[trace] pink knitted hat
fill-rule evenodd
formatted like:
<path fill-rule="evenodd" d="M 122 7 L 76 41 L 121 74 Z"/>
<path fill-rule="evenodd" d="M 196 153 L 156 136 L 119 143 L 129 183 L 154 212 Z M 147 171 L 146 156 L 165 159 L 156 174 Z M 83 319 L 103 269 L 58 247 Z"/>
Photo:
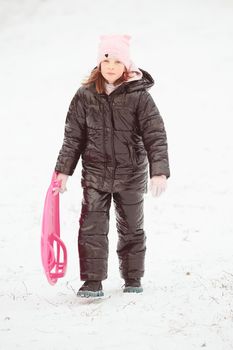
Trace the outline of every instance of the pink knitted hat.
<path fill-rule="evenodd" d="M 128 70 L 131 64 L 129 45 L 130 40 L 132 36 L 126 35 L 102 35 L 104 36 L 100 36 L 100 41 L 101 39 L 98 49 L 98 55 L 97 59 L 98 67 L 101 62 L 107 58 L 115 58 L 122 62 Z"/>

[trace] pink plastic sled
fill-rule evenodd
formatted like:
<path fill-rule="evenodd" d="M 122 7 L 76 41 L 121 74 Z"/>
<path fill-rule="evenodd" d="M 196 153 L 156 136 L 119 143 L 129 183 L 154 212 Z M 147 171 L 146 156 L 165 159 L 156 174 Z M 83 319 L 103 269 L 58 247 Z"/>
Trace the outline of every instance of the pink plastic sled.
<path fill-rule="evenodd" d="M 67 262 L 67 251 L 65 245 L 60 238 L 60 227 L 59 204 L 59 193 L 56 195 L 53 194 L 53 190 L 58 187 L 60 187 L 60 182 L 56 181 L 57 175 L 54 171 L 52 178 L 52 180 L 47 192 L 44 204 L 43 216 L 42 221 L 41 246 L 41 255 L 43 267 L 47 278 L 49 283 L 53 285 L 57 282 L 58 278 L 64 277 L 66 272 Z"/>

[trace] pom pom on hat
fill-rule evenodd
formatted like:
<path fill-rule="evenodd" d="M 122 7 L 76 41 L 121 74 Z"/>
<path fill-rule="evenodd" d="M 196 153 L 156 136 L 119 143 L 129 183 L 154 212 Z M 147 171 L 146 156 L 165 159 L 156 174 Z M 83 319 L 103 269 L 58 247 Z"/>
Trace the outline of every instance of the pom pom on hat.
<path fill-rule="evenodd" d="M 101 35 L 100 37 L 100 41 L 98 49 L 98 54 L 97 61 L 98 67 L 101 62 L 107 58 L 113 58 L 117 59 L 122 62 L 125 66 L 127 70 L 128 70 L 131 64 L 130 53 L 130 48 L 129 48 L 131 36 L 129 35 Z"/>

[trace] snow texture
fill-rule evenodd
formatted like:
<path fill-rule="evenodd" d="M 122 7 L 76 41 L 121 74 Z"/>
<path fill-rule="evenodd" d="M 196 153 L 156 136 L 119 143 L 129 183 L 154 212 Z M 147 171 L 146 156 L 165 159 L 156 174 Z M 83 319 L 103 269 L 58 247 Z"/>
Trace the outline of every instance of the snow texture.
<path fill-rule="evenodd" d="M 233 2 L 228 0 L 167 0 L 86 1 L 82 0 L 0 0 L 0 54 L 1 182 L 0 285 L 0 350 L 28 349 L 71 350 L 125 349 L 132 350 L 192 350 L 196 349 L 233 350 L 233 236 L 232 207 L 233 150 L 231 121 L 233 106 L 232 92 L 233 68 Z M 113 204 L 111 210 L 109 239 L 110 243 L 109 278 L 104 282 L 105 298 L 97 300 L 79 299 L 74 294 L 80 286 L 77 247 L 77 237 L 82 195 L 79 164 L 74 175 L 69 179 L 68 190 L 61 198 L 61 235 L 68 249 L 68 270 L 66 276 L 53 287 L 48 284 L 43 272 L 40 257 L 40 234 L 43 203 L 63 137 L 64 121 L 70 100 L 85 77 L 96 64 L 96 53 L 99 35 L 113 33 L 132 34 L 131 54 L 136 64 L 150 73 L 155 78 L 155 86 L 150 90 L 165 121 L 168 138 L 171 172 L 167 192 L 157 200 L 149 193 L 145 195 L 145 229 L 147 237 L 146 273 L 143 279 L 144 293 L 139 295 L 123 295 L 122 288 L 123 282 L 119 276 L 116 252 L 117 236 Z"/>

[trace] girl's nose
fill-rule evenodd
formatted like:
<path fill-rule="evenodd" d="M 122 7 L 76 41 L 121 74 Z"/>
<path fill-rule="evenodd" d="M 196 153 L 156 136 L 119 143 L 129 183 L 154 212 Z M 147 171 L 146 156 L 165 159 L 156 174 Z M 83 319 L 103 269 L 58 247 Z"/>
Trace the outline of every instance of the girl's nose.
<path fill-rule="evenodd" d="M 115 65 L 114 62 L 109 62 L 109 67 L 114 68 Z"/>

